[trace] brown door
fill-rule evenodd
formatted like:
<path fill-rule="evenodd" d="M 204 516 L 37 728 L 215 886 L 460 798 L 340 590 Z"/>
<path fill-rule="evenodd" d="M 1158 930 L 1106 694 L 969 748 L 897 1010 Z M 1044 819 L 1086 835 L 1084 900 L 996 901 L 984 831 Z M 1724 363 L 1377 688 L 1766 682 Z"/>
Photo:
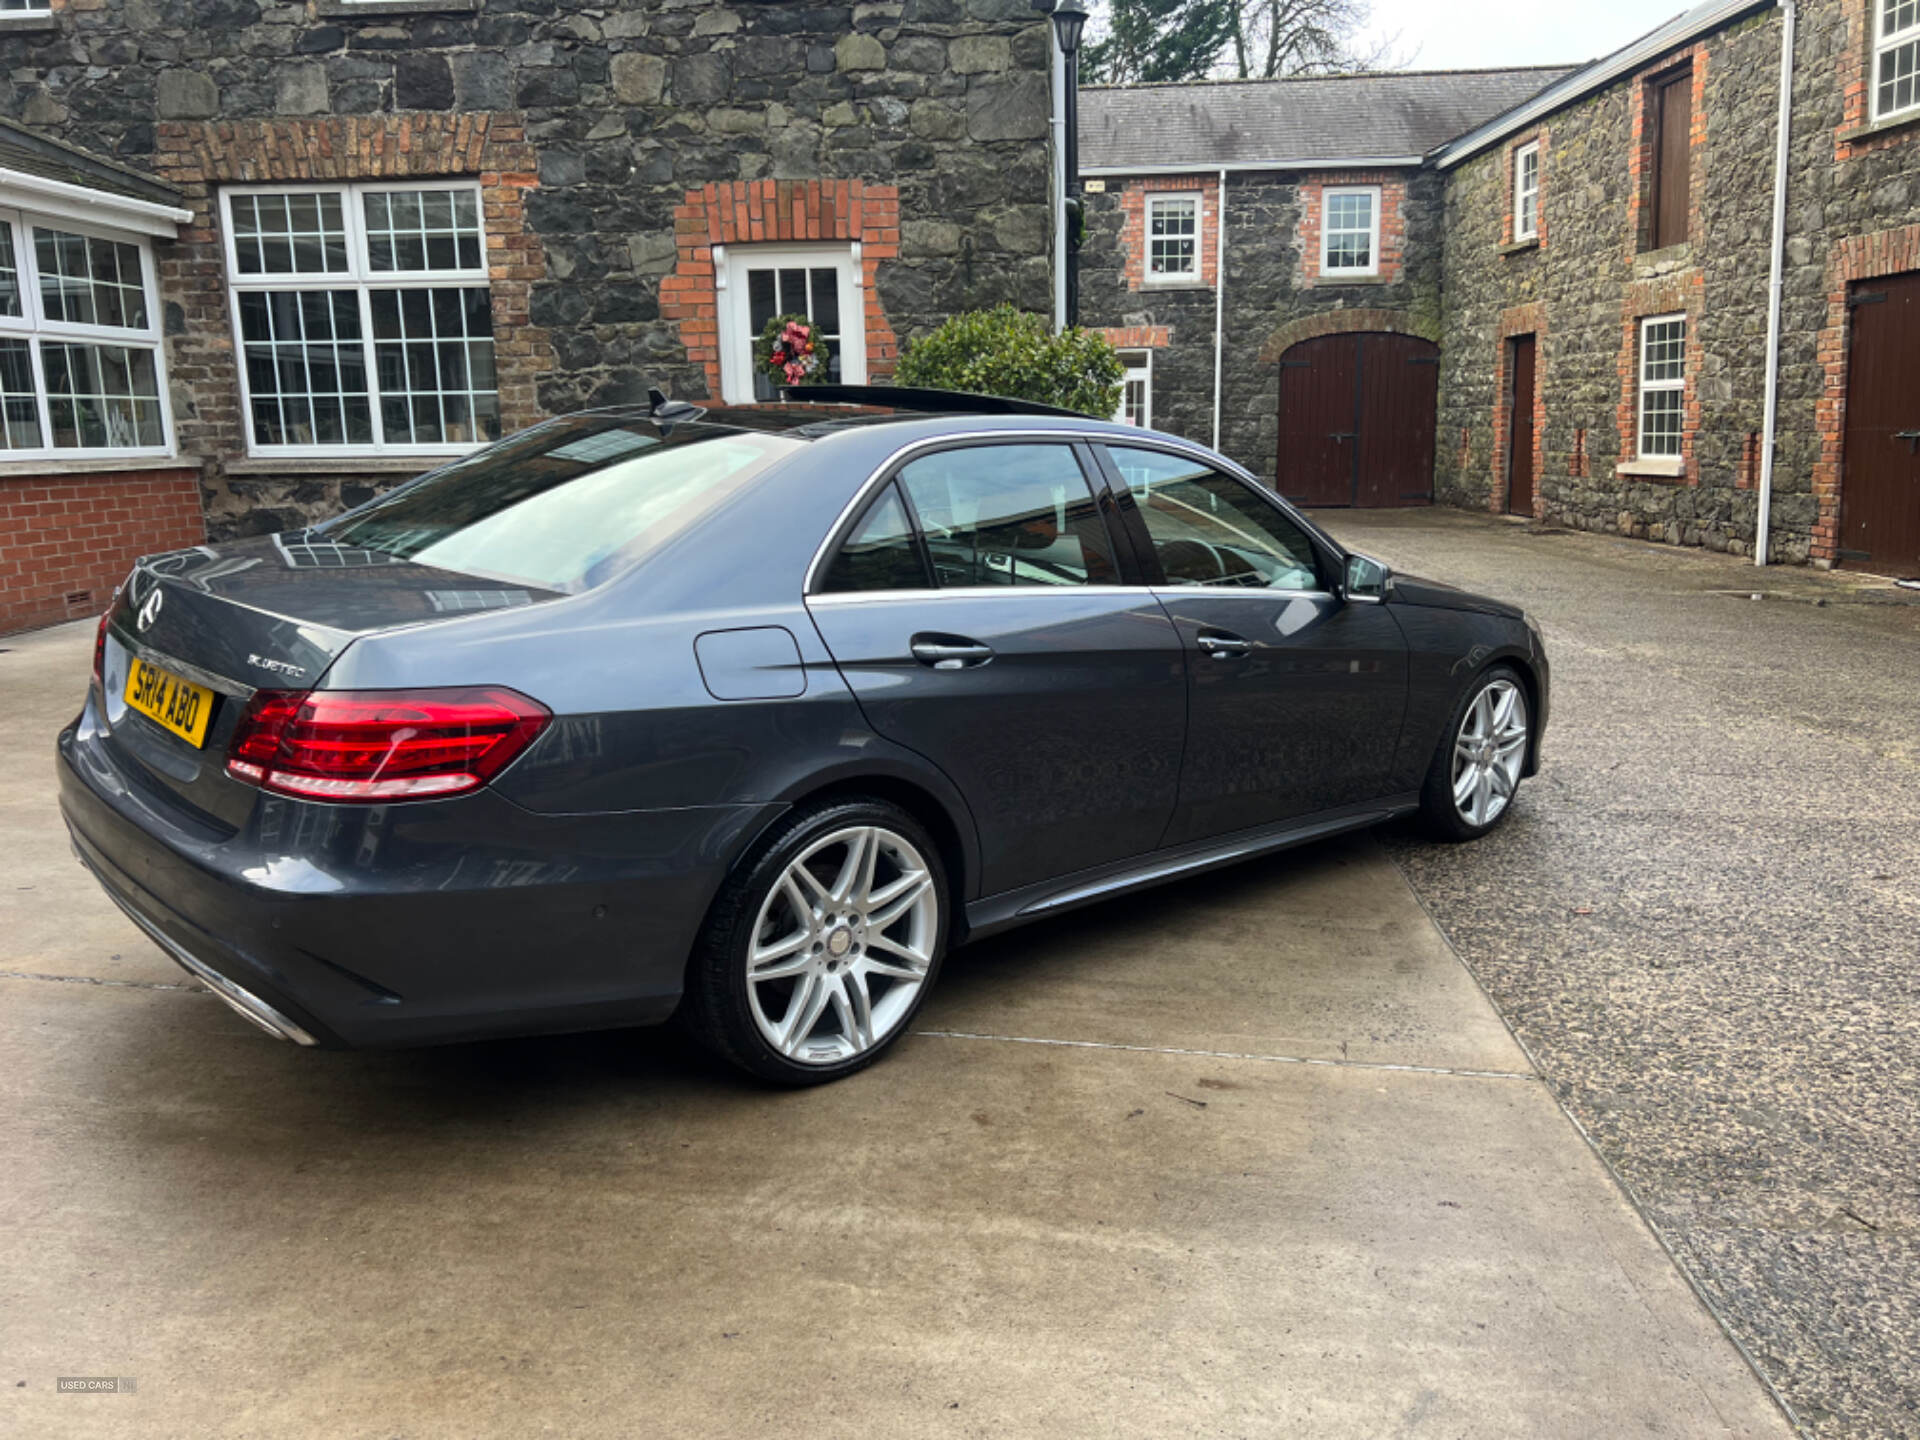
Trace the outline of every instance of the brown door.
<path fill-rule="evenodd" d="M 1920 360 L 1920 272 L 1857 284 L 1849 298 L 1850 339 L 1839 547 L 1842 560 L 1875 572 L 1907 576 L 1920 575 Z"/>
<path fill-rule="evenodd" d="M 1292 347 L 1281 361 L 1276 487 L 1282 495 L 1303 505 L 1381 507 L 1431 503 L 1437 407 L 1438 346 L 1412 336 L 1369 333 L 1321 337 Z"/>
<path fill-rule="evenodd" d="M 1649 198 L 1653 209 L 1650 227 L 1650 248 L 1661 249 L 1687 240 L 1690 202 L 1692 72 L 1690 68 L 1673 78 L 1659 83 L 1650 99 L 1657 135 L 1654 146 L 1655 172 Z"/>
<path fill-rule="evenodd" d="M 1511 380 L 1507 507 L 1509 513 L 1532 516 L 1534 512 L 1534 480 L 1535 361 L 1536 355 L 1535 335 L 1514 336 L 1510 342 L 1509 371 Z"/>

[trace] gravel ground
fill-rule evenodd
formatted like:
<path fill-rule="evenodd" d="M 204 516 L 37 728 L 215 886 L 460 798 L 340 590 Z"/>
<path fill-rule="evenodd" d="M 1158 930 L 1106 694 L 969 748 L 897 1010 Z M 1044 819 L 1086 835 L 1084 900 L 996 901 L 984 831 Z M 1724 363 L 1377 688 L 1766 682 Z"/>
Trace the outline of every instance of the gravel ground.
<path fill-rule="evenodd" d="M 1390 835 L 1397 862 L 1571 1111 L 1630 1188 L 1668 1245 L 1812 1436 L 1920 1436 L 1920 760 L 1920 606 L 1886 583 L 1857 576 L 1756 568 L 1726 558 L 1440 510 L 1321 515 L 1340 538 L 1401 568 L 1525 603 L 1546 631 L 1555 681 L 1545 766 L 1502 831 L 1479 846 L 1437 847 Z"/>

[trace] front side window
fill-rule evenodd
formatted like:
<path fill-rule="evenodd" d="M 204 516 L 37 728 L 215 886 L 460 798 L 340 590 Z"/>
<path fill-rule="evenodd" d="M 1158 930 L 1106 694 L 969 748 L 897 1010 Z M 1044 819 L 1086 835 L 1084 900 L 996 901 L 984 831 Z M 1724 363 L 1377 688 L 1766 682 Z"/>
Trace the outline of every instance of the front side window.
<path fill-rule="evenodd" d="M 71 222 L 0 210 L 0 458 L 17 459 L 36 453 L 65 456 L 169 453 L 152 254 L 145 241 L 78 228 Z"/>
<path fill-rule="evenodd" d="M 1641 459 L 1678 458 L 1682 453 L 1685 377 L 1686 319 L 1683 315 L 1643 319 L 1641 326 L 1639 369 L 1639 427 L 1638 454 Z"/>
<path fill-rule="evenodd" d="M 1514 153 L 1514 238 L 1516 242 L 1538 238 L 1539 229 L 1539 146 L 1537 142 L 1523 146 Z"/>
<path fill-rule="evenodd" d="M 1279 509 L 1252 492 L 1244 483 L 1186 457 L 1161 451 L 1114 447 L 1109 452 L 1144 523 L 1166 585 L 1310 592 L 1319 588 L 1314 549 L 1305 532 Z"/>
<path fill-rule="evenodd" d="M 939 588 L 1046 586 L 1117 583 L 1118 576 L 1111 542 L 1088 484 L 1070 447 L 1059 444 L 1007 444 L 948 449 L 909 462 L 898 477 L 923 534 Z"/>
<path fill-rule="evenodd" d="M 1322 274 L 1374 275 L 1378 266 L 1379 213 L 1380 191 L 1376 188 L 1327 189 L 1323 194 Z"/>
<path fill-rule="evenodd" d="M 422 187 L 361 186 L 226 192 L 229 280 L 243 364 L 251 449 L 257 453 L 318 455 L 467 449 L 500 437 L 501 429 L 484 229 L 477 186 L 465 184 Z"/>
<path fill-rule="evenodd" d="M 1201 238 L 1201 198 L 1197 195 L 1149 195 L 1146 202 L 1147 254 L 1146 277 L 1149 283 L 1193 282 L 1199 279 L 1199 261 Z"/>
<path fill-rule="evenodd" d="M 1881 119 L 1920 108 L 1920 0 L 1875 0 L 1877 18 L 1873 80 L 1874 118 Z"/>

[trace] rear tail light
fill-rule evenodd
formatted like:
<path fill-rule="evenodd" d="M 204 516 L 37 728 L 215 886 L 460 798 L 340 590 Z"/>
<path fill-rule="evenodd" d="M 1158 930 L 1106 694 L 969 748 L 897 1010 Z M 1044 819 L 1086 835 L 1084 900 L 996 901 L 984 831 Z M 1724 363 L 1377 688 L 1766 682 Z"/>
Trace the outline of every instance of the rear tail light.
<path fill-rule="evenodd" d="M 101 688 L 104 696 L 104 666 L 105 650 L 110 617 L 115 603 L 111 602 L 102 614 L 97 628 L 93 656 L 92 678 L 95 685 Z"/>
<path fill-rule="evenodd" d="M 500 686 L 412 691 L 257 691 L 240 719 L 229 745 L 228 774 L 267 790 L 307 798 L 343 802 L 370 802 L 451 796 L 477 789 L 526 749 L 552 717 L 550 711 L 523 695 Z"/>

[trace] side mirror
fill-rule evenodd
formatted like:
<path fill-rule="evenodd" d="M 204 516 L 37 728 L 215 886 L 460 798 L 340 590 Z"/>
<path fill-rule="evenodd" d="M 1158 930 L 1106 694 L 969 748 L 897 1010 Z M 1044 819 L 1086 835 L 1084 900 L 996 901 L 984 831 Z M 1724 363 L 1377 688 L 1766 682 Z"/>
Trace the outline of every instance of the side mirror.
<path fill-rule="evenodd" d="M 1385 563 L 1365 555 L 1354 553 L 1347 557 L 1342 593 L 1345 600 L 1372 603 L 1382 603 L 1389 597 L 1392 587 L 1392 572 Z"/>

